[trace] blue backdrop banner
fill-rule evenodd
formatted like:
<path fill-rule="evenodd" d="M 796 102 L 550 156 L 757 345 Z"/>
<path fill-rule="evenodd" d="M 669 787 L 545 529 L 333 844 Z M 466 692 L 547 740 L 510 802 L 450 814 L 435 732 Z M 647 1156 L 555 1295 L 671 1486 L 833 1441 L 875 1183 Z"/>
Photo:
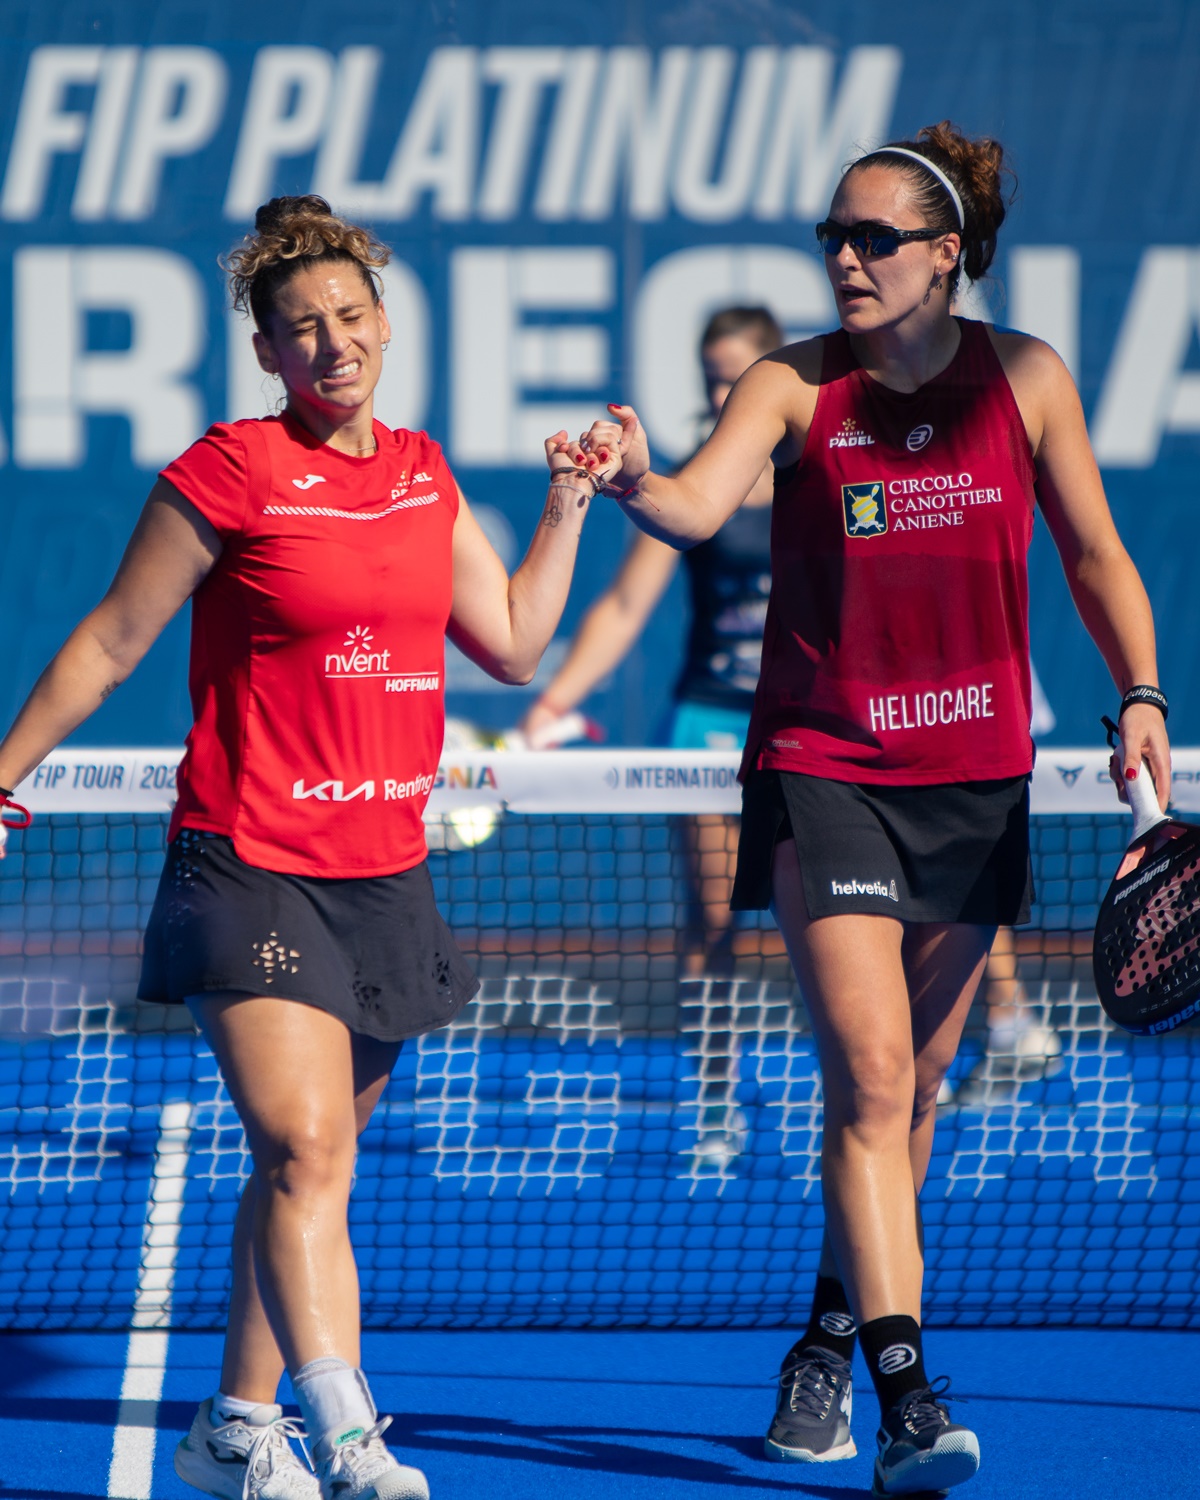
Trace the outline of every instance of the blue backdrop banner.
<path fill-rule="evenodd" d="M 1188 0 L 945 6 L 836 0 L 575 4 L 568 11 L 534 0 L 344 0 L 336 8 L 243 1 L 101 0 L 58 6 L 0 0 L 0 285 L 12 308 L 11 339 L 0 351 L 0 454 L 5 542 L 0 592 L 1 708 L 9 714 L 72 624 L 104 591 L 155 471 L 216 420 L 265 413 L 276 398 L 254 362 L 245 321 L 230 313 L 219 261 L 273 193 L 315 191 L 371 225 L 396 251 L 385 280 L 394 338 L 379 399 L 383 418 L 435 434 L 506 562 L 517 559 L 543 502 L 541 438 L 563 425 L 579 431 L 614 397 L 636 402 L 662 464 L 684 457 L 702 431 L 696 338 L 710 311 L 732 301 L 767 301 L 793 338 L 831 327 L 835 312 L 813 235 L 844 164 L 868 144 L 945 117 L 1005 141 L 1021 181 L 991 282 L 973 290 L 967 310 L 1047 338 L 1076 375 L 1115 516 L 1155 601 L 1164 676 L 1180 741 L 1199 737 L 1194 493 L 1200 414 L 1200 149 L 1192 123 L 1200 54 L 1200 7 Z M 1064 742 L 1087 743 L 1116 696 L 1079 624 L 1043 530 L 1032 551 L 1033 656 Z M 187 728 L 185 619 L 173 624 L 136 676 L 79 733 L 80 743 L 178 744 Z M 589 705 L 616 742 L 652 737 L 666 707 L 681 648 L 682 599 L 671 594 L 631 658 Z M 563 635 L 611 575 L 628 537 L 617 512 L 600 507 L 589 524 Z M 529 701 L 454 659 L 447 668 L 451 709 L 501 727 Z"/>

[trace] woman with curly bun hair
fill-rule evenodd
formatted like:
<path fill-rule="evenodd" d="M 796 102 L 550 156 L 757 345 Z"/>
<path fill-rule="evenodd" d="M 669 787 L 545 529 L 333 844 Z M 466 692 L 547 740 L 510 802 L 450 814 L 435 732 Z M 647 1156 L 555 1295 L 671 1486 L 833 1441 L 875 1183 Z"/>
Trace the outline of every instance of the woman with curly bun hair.
<path fill-rule="evenodd" d="M 181 766 L 167 858 L 146 938 L 140 996 L 188 1006 L 215 1055 L 246 1132 L 254 1167 L 236 1215 L 230 1312 L 219 1392 L 203 1403 L 174 1460 L 178 1475 L 203 1492 L 235 1500 L 425 1500 L 425 1476 L 393 1458 L 360 1364 L 358 1280 L 346 1220 L 357 1138 L 378 1102 L 404 1040 L 449 1024 L 478 986 L 434 904 L 422 819 L 443 743 L 444 635 L 499 681 L 528 683 L 562 614 L 587 506 L 615 461 L 619 426 L 606 428 L 612 461 L 591 453 L 577 466 L 561 455 L 564 432 L 547 441 L 550 493 L 527 555 L 511 579 L 481 531 L 433 439 L 374 421 L 372 402 L 391 332 L 375 275 L 388 250 L 313 196 L 268 202 L 229 263 L 235 305 L 253 314 L 258 363 L 281 380 L 286 400 L 279 416 L 217 425 L 161 473 L 109 591 L 48 666 L 0 748 L 0 783 L 13 787 L 128 676 L 170 618 L 192 599 L 191 690 L 195 720 Z M 275 1402 L 285 1366 L 299 1403 L 316 1473 L 288 1441 L 302 1433 Z"/>
<path fill-rule="evenodd" d="M 769 459 L 775 466 L 772 575 L 760 677 L 743 764 L 744 808 L 733 906 L 774 910 L 806 999 L 821 1065 L 824 1100 L 822 1171 L 826 1232 L 808 1327 L 784 1359 L 766 1453 L 777 1461 L 822 1462 L 851 1456 L 851 1354 L 859 1339 L 881 1406 L 873 1491 L 882 1496 L 945 1490 L 972 1477 L 980 1463 L 976 1435 L 950 1420 L 945 1391 L 926 1377 L 920 1325 L 923 1261 L 918 1195 L 930 1161 L 937 1099 L 998 925 L 1029 920 L 1028 780 L 1031 769 L 1027 554 L 1037 504 L 1054 538 L 1079 612 L 1122 693 L 1120 771 L 1133 778 L 1144 759 L 1164 802 L 1171 773 L 1148 598 L 1110 518 L 1075 387 L 1058 356 L 1039 340 L 954 316 L 955 291 L 988 272 L 1005 212 L 1003 148 L 993 140 L 969 140 L 945 121 L 864 155 L 846 170 L 817 234 L 840 314 L 840 330 L 763 356 L 737 383 L 706 446 L 673 479 L 652 474 L 637 414 L 623 406 L 621 505 L 641 528 L 681 547 L 711 536 L 739 506 Z"/>

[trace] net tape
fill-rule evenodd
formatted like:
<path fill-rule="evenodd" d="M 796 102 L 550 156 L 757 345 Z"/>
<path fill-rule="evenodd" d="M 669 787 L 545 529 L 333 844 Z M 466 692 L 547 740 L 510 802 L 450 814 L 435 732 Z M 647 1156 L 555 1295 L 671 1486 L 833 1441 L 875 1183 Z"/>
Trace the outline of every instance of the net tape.
<path fill-rule="evenodd" d="M 732 770 L 731 756 L 575 752 L 560 756 L 470 756 L 445 766 L 430 818 L 438 902 L 483 974 L 483 993 L 454 1026 L 409 1046 L 361 1149 L 351 1215 L 369 1325 L 787 1324 L 803 1314 L 820 1243 L 820 1085 L 812 1039 L 777 937 L 765 919 L 739 929 L 727 973 L 680 978 L 678 936 L 687 916 L 687 870 L 677 800 L 728 794 L 711 773 Z M 0 1270 L 16 1326 L 219 1326 L 225 1314 L 231 1222 L 250 1159 L 214 1062 L 180 1012 L 133 1004 L 138 942 L 162 861 L 163 813 L 66 810 L 62 781 L 120 775 L 73 793 L 121 795 L 175 761 L 152 754 L 86 758 L 82 751 L 44 792 L 60 799 L 0 866 L 0 1175 L 5 1181 Z M 1190 1029 L 1162 1039 L 1117 1034 L 1099 1011 L 1090 975 L 1090 923 L 1129 829 L 1107 795 L 1104 808 L 1034 818 L 1039 908 L 1013 949 L 1021 1036 L 989 1052 L 982 1008 L 973 1017 L 939 1124 L 924 1205 L 928 1253 L 928 1321 L 1200 1324 L 1200 1173 L 1187 1148 L 1200 1100 L 1200 1047 Z M 566 801 L 577 782 L 608 811 L 515 812 L 523 795 Z M 1054 775 L 1072 797 L 1107 757 L 1054 753 L 1074 779 Z M 626 792 L 655 801 L 631 813 Z"/>

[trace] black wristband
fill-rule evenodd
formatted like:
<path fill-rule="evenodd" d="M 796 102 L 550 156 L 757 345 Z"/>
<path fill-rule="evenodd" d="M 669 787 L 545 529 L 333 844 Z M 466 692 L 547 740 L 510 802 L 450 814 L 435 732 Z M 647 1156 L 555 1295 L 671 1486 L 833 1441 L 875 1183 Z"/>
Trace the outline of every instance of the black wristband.
<path fill-rule="evenodd" d="M 7 801 L 11 799 L 14 795 L 13 790 L 0 787 L 0 800 Z"/>
<path fill-rule="evenodd" d="M 1155 685 L 1140 684 L 1132 687 L 1123 695 L 1118 718 L 1132 705 L 1142 703 L 1148 704 L 1160 710 L 1165 721 L 1168 716 L 1168 701 L 1166 695 Z"/>

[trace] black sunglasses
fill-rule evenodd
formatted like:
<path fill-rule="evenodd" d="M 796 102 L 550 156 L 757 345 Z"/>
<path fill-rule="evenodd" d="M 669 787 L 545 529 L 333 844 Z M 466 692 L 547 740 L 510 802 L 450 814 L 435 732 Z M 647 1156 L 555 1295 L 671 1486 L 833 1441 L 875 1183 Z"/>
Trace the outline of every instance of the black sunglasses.
<path fill-rule="evenodd" d="M 889 225 L 873 221 L 864 221 L 847 227 L 830 219 L 817 224 L 815 233 L 825 255 L 837 256 L 847 242 L 864 257 L 884 257 L 896 254 L 901 244 L 910 241 L 926 241 L 941 237 L 947 231 L 928 228 L 913 230 L 901 230 Z"/>

